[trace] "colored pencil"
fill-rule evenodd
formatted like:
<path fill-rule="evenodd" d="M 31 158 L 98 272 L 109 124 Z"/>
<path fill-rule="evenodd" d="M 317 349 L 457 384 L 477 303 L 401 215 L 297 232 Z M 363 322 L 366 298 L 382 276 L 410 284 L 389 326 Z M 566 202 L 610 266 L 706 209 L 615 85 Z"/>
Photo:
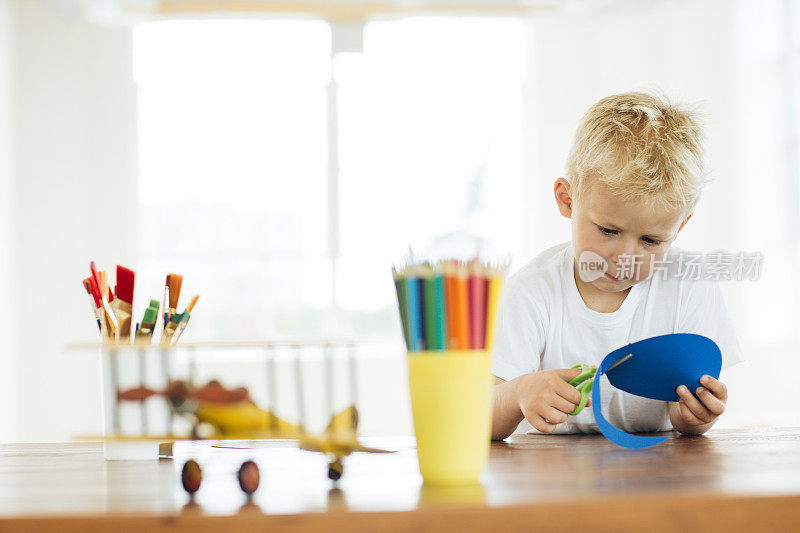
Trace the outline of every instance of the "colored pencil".
<path fill-rule="evenodd" d="M 456 266 L 456 271 L 454 279 L 454 292 L 453 299 L 456 310 L 456 342 L 452 349 L 461 350 L 467 350 L 472 348 L 471 343 L 469 308 L 469 293 L 467 275 L 467 267 L 460 261 Z"/>
<path fill-rule="evenodd" d="M 496 317 L 503 277 L 505 271 L 503 267 L 496 267 L 491 269 L 489 280 L 488 299 L 487 303 L 486 340 L 486 348 L 491 350 L 493 345 Z"/>
<path fill-rule="evenodd" d="M 455 261 L 448 260 L 443 262 L 442 266 L 444 278 L 445 302 L 447 327 L 447 349 L 456 349 L 459 344 L 457 332 L 457 309 L 455 299 Z"/>
<path fill-rule="evenodd" d="M 408 311 L 409 332 L 411 343 L 411 351 L 421 351 L 425 349 L 423 326 L 423 314 L 422 309 L 423 303 L 420 297 L 420 290 L 421 285 L 420 281 L 413 272 L 409 272 L 405 279 Z"/>
<path fill-rule="evenodd" d="M 448 348 L 447 337 L 447 313 L 446 304 L 445 281 L 441 267 L 437 266 L 434 270 L 432 281 L 435 319 L 434 324 L 434 345 L 429 349 L 438 350 L 444 350 Z"/>
<path fill-rule="evenodd" d="M 433 275 L 433 270 L 430 264 L 423 264 L 418 267 L 420 275 L 420 279 L 423 286 L 423 296 L 422 300 L 423 304 L 425 344 L 427 350 L 433 350 L 438 349 L 438 340 L 436 335 L 437 325 L 437 319 L 435 301 L 435 281 Z"/>
<path fill-rule="evenodd" d="M 392 267 L 392 272 L 397 298 L 399 311 L 403 333 L 405 343 L 408 350 L 411 350 L 411 340 L 409 332 L 408 317 L 408 309 L 406 291 L 406 285 L 401 273 L 396 267 Z"/>
<path fill-rule="evenodd" d="M 475 259 L 470 263 L 470 274 L 468 279 L 469 289 L 469 309 L 471 341 L 471 345 L 473 349 L 484 349 L 486 341 L 487 281 L 483 268 Z"/>
<path fill-rule="evenodd" d="M 501 293 L 502 281 L 508 265 L 485 264 L 475 259 L 468 264 L 460 261 L 446 260 L 435 263 L 423 262 L 415 263 L 411 259 L 401 268 L 393 267 L 392 272 L 406 347 L 409 351 L 474 350 L 491 349 L 495 328 L 494 322 Z"/>

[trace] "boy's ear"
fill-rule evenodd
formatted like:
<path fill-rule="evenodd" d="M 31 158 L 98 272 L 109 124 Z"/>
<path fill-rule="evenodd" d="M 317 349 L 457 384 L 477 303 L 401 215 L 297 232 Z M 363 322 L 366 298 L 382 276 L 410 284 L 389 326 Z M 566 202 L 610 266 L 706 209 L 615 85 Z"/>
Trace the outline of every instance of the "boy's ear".
<path fill-rule="evenodd" d="M 564 217 L 571 218 L 573 206 L 573 199 L 571 193 L 571 187 L 568 181 L 562 177 L 559 177 L 554 184 L 554 193 L 559 211 Z"/>

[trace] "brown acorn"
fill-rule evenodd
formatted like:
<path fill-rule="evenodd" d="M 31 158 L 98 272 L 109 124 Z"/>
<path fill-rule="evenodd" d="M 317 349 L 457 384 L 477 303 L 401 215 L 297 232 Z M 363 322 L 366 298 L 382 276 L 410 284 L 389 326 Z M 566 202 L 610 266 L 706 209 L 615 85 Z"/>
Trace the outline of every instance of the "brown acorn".
<path fill-rule="evenodd" d="M 194 460 L 190 459 L 184 463 L 181 476 L 182 484 L 187 493 L 193 496 L 200 488 L 202 480 L 202 471 L 198 463 Z"/>
<path fill-rule="evenodd" d="M 239 484 L 243 492 L 250 496 L 258 489 L 260 482 L 260 473 L 257 464 L 251 460 L 243 462 L 237 474 Z"/>

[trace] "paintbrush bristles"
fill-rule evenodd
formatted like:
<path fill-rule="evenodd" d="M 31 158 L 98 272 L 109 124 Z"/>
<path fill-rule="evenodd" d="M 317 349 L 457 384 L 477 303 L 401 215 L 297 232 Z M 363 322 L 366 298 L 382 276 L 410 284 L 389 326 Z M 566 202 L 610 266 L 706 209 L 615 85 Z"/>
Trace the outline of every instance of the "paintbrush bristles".
<path fill-rule="evenodd" d="M 173 274 L 169 274 L 167 277 L 167 284 L 169 288 L 169 308 L 172 310 L 177 309 L 182 282 L 183 277 L 179 275 Z"/>
<path fill-rule="evenodd" d="M 196 296 L 193 296 L 188 306 L 187 307 L 186 312 L 191 313 L 199 298 L 199 295 L 194 295 Z"/>
<path fill-rule="evenodd" d="M 119 265 L 117 265 L 116 276 L 117 282 L 116 286 L 117 298 L 114 302 L 113 309 L 116 315 L 119 325 L 119 335 L 121 339 L 127 342 L 129 340 L 131 331 L 132 309 L 135 275 L 133 271 Z"/>
<path fill-rule="evenodd" d="M 135 272 L 125 267 L 118 265 L 116 272 L 116 297 L 125 302 L 132 305 L 133 303 L 134 288 L 135 282 Z"/>

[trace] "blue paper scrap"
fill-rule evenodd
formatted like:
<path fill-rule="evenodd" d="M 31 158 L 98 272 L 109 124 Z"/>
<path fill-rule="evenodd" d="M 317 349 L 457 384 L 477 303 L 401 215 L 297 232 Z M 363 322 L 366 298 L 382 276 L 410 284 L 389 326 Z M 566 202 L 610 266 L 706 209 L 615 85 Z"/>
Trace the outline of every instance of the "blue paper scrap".
<path fill-rule="evenodd" d="M 676 392 L 677 387 L 684 384 L 691 392 L 700 386 L 699 379 L 706 374 L 718 379 L 721 369 L 721 352 L 716 343 L 707 337 L 695 334 L 680 333 L 657 336 L 629 344 L 611 352 L 602 361 L 595 375 L 592 393 L 592 407 L 598 427 L 604 436 L 617 445 L 632 449 L 641 449 L 657 445 L 670 437 L 644 437 L 631 435 L 615 427 L 603 417 L 599 379 L 605 374 L 613 386 L 628 393 L 657 400 L 678 402 L 679 398 Z M 608 370 L 619 360 L 630 355 L 629 359 L 615 368 Z"/>

